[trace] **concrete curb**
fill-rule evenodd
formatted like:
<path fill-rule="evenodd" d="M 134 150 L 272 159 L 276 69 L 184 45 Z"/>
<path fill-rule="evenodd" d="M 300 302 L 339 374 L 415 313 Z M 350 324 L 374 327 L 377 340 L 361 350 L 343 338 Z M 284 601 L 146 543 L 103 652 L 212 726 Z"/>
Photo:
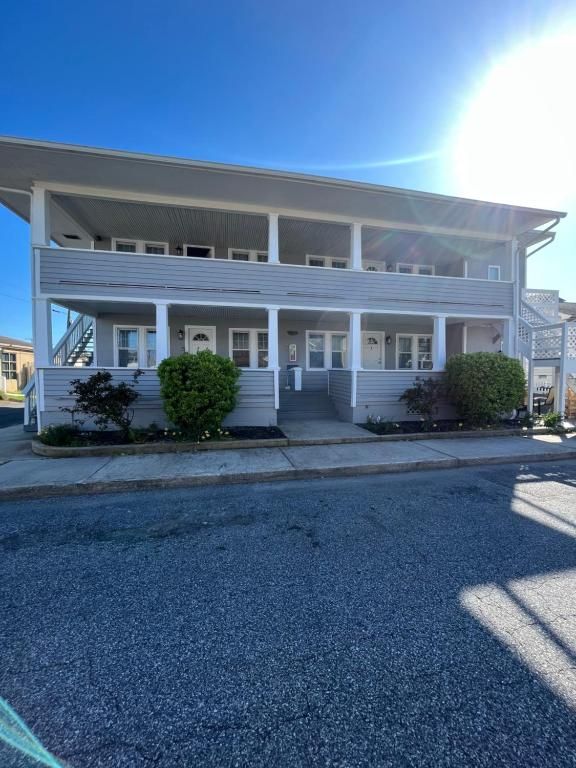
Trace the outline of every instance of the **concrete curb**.
<path fill-rule="evenodd" d="M 53 484 L 0 489 L 0 501 L 89 494 L 99 494 L 143 490 L 193 487 L 208 485 L 220 485 L 245 483 L 311 479 L 319 479 L 333 477 L 399 473 L 439 469 L 451 469 L 470 466 L 517 463 L 536 463 L 550 461 L 561 461 L 576 459 L 576 450 L 561 452 L 544 452 L 536 456 L 532 453 L 483 458 L 478 457 L 466 458 L 458 458 L 447 455 L 443 458 L 406 462 L 300 469 L 296 468 L 266 472 L 238 473 L 227 475 L 211 475 L 96 482 L 75 483 L 64 485 Z"/>
<path fill-rule="evenodd" d="M 98 457 L 103 456 L 136 455 L 212 451 L 220 451 L 245 449 L 347 444 L 378 442 L 418 441 L 434 439 L 457 439 L 524 436 L 548 434 L 550 430 L 538 428 L 529 430 L 519 429 L 486 430 L 436 433 L 432 432 L 424 432 L 408 434 L 376 435 L 366 430 L 366 436 L 303 439 L 294 439 L 286 438 L 243 440 L 170 443 L 154 443 L 68 447 L 47 446 L 34 438 L 31 442 L 32 453 L 48 458 Z"/>

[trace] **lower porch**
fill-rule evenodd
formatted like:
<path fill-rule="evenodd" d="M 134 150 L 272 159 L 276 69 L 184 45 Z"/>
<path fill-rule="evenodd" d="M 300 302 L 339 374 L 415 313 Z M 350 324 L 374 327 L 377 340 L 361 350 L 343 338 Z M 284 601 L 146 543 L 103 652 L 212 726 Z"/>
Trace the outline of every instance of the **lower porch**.
<path fill-rule="evenodd" d="M 206 349 L 232 359 L 242 371 L 238 404 L 226 421 L 227 426 L 273 426 L 288 421 L 334 419 L 361 424 L 370 416 L 398 420 L 415 418 L 398 399 L 418 376 L 439 376 L 448 356 L 467 351 L 506 351 L 510 337 L 507 320 L 483 320 L 475 318 L 413 315 L 263 308 L 106 302 L 93 307 L 72 306 L 90 320 L 91 356 L 73 354 L 62 341 L 54 348 L 48 365 L 38 367 L 38 426 L 64 422 L 71 417 L 61 409 L 72 405 L 68 392 L 71 379 L 87 377 L 99 368 L 111 371 L 116 381 L 128 381 L 137 367 L 145 371 L 136 388 L 140 395 L 135 408 L 134 426 L 165 425 L 156 366 L 163 358 Z M 447 404 L 438 418 L 452 416 Z M 86 323 L 82 320 L 79 333 L 86 334 Z"/>

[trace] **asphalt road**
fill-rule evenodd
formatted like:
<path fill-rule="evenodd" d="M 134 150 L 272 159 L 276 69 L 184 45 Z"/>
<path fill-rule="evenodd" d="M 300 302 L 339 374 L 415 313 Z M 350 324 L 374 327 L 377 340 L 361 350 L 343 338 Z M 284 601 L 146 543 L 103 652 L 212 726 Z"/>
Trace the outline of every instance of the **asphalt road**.
<path fill-rule="evenodd" d="M 0 691 L 50 749 L 74 767 L 181 766 L 507 766 L 576 766 L 576 463 L 565 462 L 362 478 L 192 489 L 0 504 Z M 0 747 L 1 766 L 35 765 Z"/>
<path fill-rule="evenodd" d="M 9 402 L 0 400 L 0 429 L 18 424 L 23 424 L 23 416 L 24 412 L 22 404 Z"/>

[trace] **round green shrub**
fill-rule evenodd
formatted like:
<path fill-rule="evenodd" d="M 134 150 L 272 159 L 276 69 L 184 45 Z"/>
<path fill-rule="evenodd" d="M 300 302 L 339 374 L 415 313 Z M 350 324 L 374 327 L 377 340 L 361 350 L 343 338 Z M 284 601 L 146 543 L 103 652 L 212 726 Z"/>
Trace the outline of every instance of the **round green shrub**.
<path fill-rule="evenodd" d="M 456 408 L 460 417 L 474 424 L 481 425 L 495 421 L 524 403 L 526 384 L 524 372 L 520 361 L 498 353 L 480 352 L 456 355 L 447 360 L 445 381 L 447 395 Z"/>
<path fill-rule="evenodd" d="M 194 354 L 185 353 L 177 357 L 164 359 L 158 366 L 164 409 L 170 421 L 184 433 L 193 439 L 198 440 L 208 435 L 215 436 L 225 417 L 234 409 L 239 388 L 237 380 L 241 372 L 230 359 L 216 355 L 207 349 Z"/>

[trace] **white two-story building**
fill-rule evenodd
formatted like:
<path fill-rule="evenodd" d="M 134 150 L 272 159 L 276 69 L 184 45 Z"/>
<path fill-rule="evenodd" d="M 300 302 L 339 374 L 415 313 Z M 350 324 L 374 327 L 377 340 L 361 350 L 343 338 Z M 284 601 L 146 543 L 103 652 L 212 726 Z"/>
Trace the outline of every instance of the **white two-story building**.
<path fill-rule="evenodd" d="M 450 354 L 487 350 L 524 358 L 527 367 L 548 366 L 555 370 L 557 409 L 563 411 L 566 388 L 576 369 L 576 325 L 559 321 L 557 293 L 526 289 L 526 261 L 529 254 L 551 242 L 563 213 L 490 203 L 313 176 L 20 139 L 0 138 L 0 202 L 30 223 L 33 318 L 36 376 L 28 390 L 27 419 L 37 429 L 69 418 L 60 409 L 69 404 L 69 381 L 103 368 L 122 381 L 137 367 L 145 371 L 138 384 L 137 425 L 164 421 L 155 366 L 165 357 L 206 349 L 231 358 L 242 370 L 238 403 L 228 422 L 237 425 L 273 425 L 290 418 L 319 418 L 335 413 L 340 419 L 363 423 L 367 417 L 406 418 L 405 406 L 397 399 L 418 375 L 438 376 Z M 62 339 L 51 339 L 51 306 L 55 303 L 79 314 Z"/>

